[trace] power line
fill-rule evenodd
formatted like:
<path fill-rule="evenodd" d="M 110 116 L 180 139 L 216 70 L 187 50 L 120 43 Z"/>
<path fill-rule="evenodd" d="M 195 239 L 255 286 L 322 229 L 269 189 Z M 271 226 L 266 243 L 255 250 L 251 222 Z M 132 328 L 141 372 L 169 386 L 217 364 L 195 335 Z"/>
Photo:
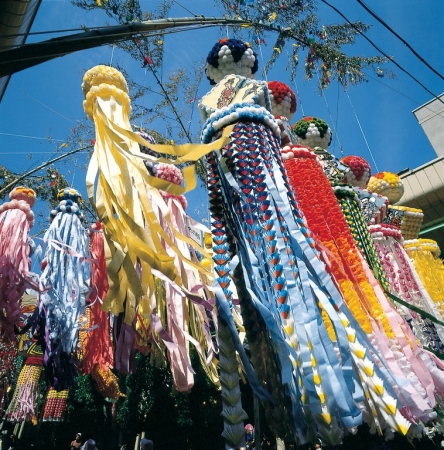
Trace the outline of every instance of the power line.
<path fill-rule="evenodd" d="M 361 0 L 357 0 L 360 5 L 380 23 L 389 31 L 403 43 L 416 57 L 432 71 L 444 81 L 444 77 L 435 69 L 420 55 L 415 51 L 409 43 L 396 32 L 382 19 L 373 11 Z"/>
<path fill-rule="evenodd" d="M 444 104 L 444 101 L 437 95 L 431 91 L 408 71 L 405 69 L 392 58 L 388 55 L 380 48 L 370 39 L 357 28 L 344 14 L 335 7 L 329 3 L 325 0 L 320 0 L 325 4 L 331 8 L 336 12 L 352 27 L 366 40 L 380 53 L 393 63 L 397 67 L 406 74 L 425 90 L 436 99 L 440 101 L 440 102 Z"/>

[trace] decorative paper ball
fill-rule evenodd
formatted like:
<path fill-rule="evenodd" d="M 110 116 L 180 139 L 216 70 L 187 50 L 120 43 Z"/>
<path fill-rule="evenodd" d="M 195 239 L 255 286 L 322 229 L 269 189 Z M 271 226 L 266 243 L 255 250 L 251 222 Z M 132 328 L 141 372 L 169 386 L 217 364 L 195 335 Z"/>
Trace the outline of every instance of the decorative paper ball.
<path fill-rule="evenodd" d="M 326 122 L 319 118 L 313 117 L 305 117 L 293 125 L 293 131 L 297 137 L 298 141 L 301 145 L 307 146 L 312 148 L 316 147 L 320 147 L 326 151 L 332 140 L 332 134 L 331 130 Z"/>
<path fill-rule="evenodd" d="M 159 178 L 170 182 L 177 185 L 181 184 L 183 180 L 183 176 L 179 168 L 171 164 L 159 163 L 154 165 L 154 171 L 155 175 Z"/>
<path fill-rule="evenodd" d="M 404 187 L 401 180 L 399 176 L 391 172 L 379 172 L 370 178 L 367 188 L 371 191 L 375 192 L 388 198 L 389 202 L 393 204 L 397 203 L 401 198 L 404 192 Z"/>
<path fill-rule="evenodd" d="M 258 63 L 257 54 L 251 49 L 250 44 L 237 39 L 230 39 L 226 38 L 218 41 L 213 47 L 208 55 L 206 60 L 205 73 L 212 86 L 218 83 L 227 75 L 234 74 L 249 78 L 253 78 L 258 69 Z"/>
<path fill-rule="evenodd" d="M 147 141 L 147 144 L 151 144 L 155 145 L 157 143 L 156 142 L 152 135 L 142 131 L 137 131 L 136 133 L 146 141 Z M 146 146 L 139 144 L 140 150 L 143 154 L 144 153 L 158 157 L 157 152 L 155 152 L 148 147 L 150 146 Z"/>
<path fill-rule="evenodd" d="M 81 202 L 82 198 L 81 194 L 75 189 L 73 188 L 67 188 L 69 187 L 62 189 L 58 192 L 57 197 L 59 201 L 67 200 L 71 200 L 73 202 L 77 203 L 77 204 Z"/>
<path fill-rule="evenodd" d="M 36 194 L 34 190 L 33 189 L 22 186 L 18 186 L 12 190 L 9 195 L 10 200 L 24 201 L 25 202 L 31 207 L 35 204 L 36 198 Z"/>
<path fill-rule="evenodd" d="M 269 81 L 268 84 L 270 100 L 272 108 L 272 114 L 275 116 L 283 116 L 290 120 L 293 116 L 296 110 L 297 105 L 295 93 L 285 84 L 277 81 Z"/>
<path fill-rule="evenodd" d="M 363 158 L 359 156 L 347 156 L 339 160 L 350 169 L 346 173 L 343 182 L 358 187 L 362 189 L 366 188 L 371 176 L 371 168 L 368 162 Z"/>
<path fill-rule="evenodd" d="M 154 175 L 161 179 L 165 180 L 177 185 L 181 185 L 183 178 L 182 173 L 179 168 L 171 164 L 162 163 L 158 163 L 153 165 L 153 171 Z M 187 205 L 187 201 L 184 195 L 175 196 L 164 191 L 160 191 L 165 200 L 170 197 L 174 197 L 178 199 L 181 203 L 184 210 L 186 209 Z"/>
<path fill-rule="evenodd" d="M 98 86 L 103 83 L 114 86 L 122 90 L 127 93 L 129 92 L 127 83 L 125 79 L 121 73 L 116 69 L 112 67 L 103 65 L 97 65 L 86 72 L 83 78 L 82 89 L 84 96 L 86 96 L 93 86 Z"/>

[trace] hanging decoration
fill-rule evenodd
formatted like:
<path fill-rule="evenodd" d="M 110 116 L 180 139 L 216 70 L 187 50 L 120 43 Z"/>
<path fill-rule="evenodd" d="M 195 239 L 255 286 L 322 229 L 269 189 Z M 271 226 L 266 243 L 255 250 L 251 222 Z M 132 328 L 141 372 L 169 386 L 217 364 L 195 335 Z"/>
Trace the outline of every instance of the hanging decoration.
<path fill-rule="evenodd" d="M 164 284 L 164 296 L 157 295 L 155 307 L 171 342 L 166 344 L 166 349 L 176 387 L 179 392 L 189 391 L 194 383 L 194 379 L 189 350 L 189 344 L 193 343 L 198 352 L 204 369 L 211 380 L 218 384 L 218 379 L 215 361 L 216 350 L 210 332 L 211 327 L 210 322 L 216 322 L 215 307 L 207 301 L 190 301 L 171 285 Z M 188 260 L 200 265 L 196 251 L 192 247 L 176 238 L 175 233 L 179 233 L 190 238 L 190 229 L 200 236 L 209 231 L 206 227 L 198 223 L 186 214 L 187 201 L 184 195 L 176 195 L 160 190 L 160 197 L 152 196 L 153 211 L 160 225 L 183 256 Z M 210 275 L 206 276 L 176 256 L 175 263 L 178 273 L 184 274 L 183 278 L 184 286 L 188 291 L 193 292 L 210 284 Z M 183 177 L 181 170 L 172 164 L 144 161 L 149 173 L 155 177 L 178 186 L 182 185 Z M 141 135 L 147 142 L 145 146 L 141 146 L 141 152 L 155 156 L 155 152 L 149 149 L 149 143 L 155 143 L 153 137 L 145 133 Z M 136 328 L 143 337 L 143 328 L 149 327 L 149 321 L 143 321 L 140 317 Z M 164 246 L 167 253 L 174 255 L 172 248 L 165 241 Z M 138 344 L 139 348 L 143 348 L 150 344 L 141 339 Z M 205 296 L 208 300 L 212 295 L 207 289 Z M 199 246 L 204 244 L 199 239 Z"/>
<path fill-rule="evenodd" d="M 69 390 L 67 389 L 59 391 L 51 387 L 47 391 L 45 403 L 43 408 L 42 419 L 45 422 L 59 422 L 64 420 L 67 408 L 68 402 L 68 396 Z"/>
<path fill-rule="evenodd" d="M 401 180 L 399 176 L 391 172 L 379 172 L 371 177 L 367 186 L 369 190 L 375 192 L 388 198 L 389 202 L 392 204 L 396 204 L 401 198 L 404 192 L 404 188 Z"/>
<path fill-rule="evenodd" d="M 443 260 L 439 257 L 441 252 L 439 247 L 435 241 L 430 239 L 414 239 L 404 241 L 404 247 L 408 255 L 412 261 L 417 272 L 427 292 L 432 299 L 441 316 L 444 316 L 444 267 Z"/>
<path fill-rule="evenodd" d="M 417 239 L 421 227 L 424 215 L 421 209 L 413 208 L 400 205 L 390 205 L 388 209 L 388 213 L 382 222 L 389 224 L 391 224 L 400 228 L 403 238 L 407 240 Z"/>
<path fill-rule="evenodd" d="M 314 117 L 305 117 L 293 125 L 293 131 L 297 136 L 299 144 L 312 148 L 319 147 L 325 150 L 327 150 L 332 140 L 332 133 L 330 128 L 326 122 L 321 119 Z"/>
<path fill-rule="evenodd" d="M 268 87 L 270 98 L 271 113 L 272 113 L 280 128 L 280 143 L 281 147 L 296 142 L 296 137 L 289 122 L 295 113 L 297 105 L 296 101 L 296 97 L 293 91 L 286 84 L 276 81 L 268 82 Z"/>
<path fill-rule="evenodd" d="M 421 358 L 411 359 L 410 349 L 406 350 L 404 340 L 408 339 L 411 345 L 415 344 L 415 339 L 408 329 L 407 324 L 393 319 L 393 309 L 379 286 L 356 245 L 340 209 L 335 199 L 329 183 L 317 161 L 316 156 L 307 149 L 291 147 L 287 149 L 295 156 L 286 160 L 285 164 L 293 187 L 302 210 L 313 233 L 321 242 L 320 248 L 330 270 L 341 290 L 347 305 L 370 339 L 379 350 L 381 359 L 379 364 L 384 366 L 392 373 L 396 373 L 406 380 L 410 380 L 411 384 L 403 387 L 401 382 L 396 388 L 402 402 L 410 411 L 406 417 L 410 417 L 415 423 L 418 419 L 426 422 L 432 417 L 428 415 L 436 402 L 432 399 L 429 405 L 423 401 L 423 396 L 433 375 L 429 374 L 423 378 L 424 363 Z M 369 427 L 373 428 L 384 425 L 370 419 Z M 283 148 L 284 158 L 286 154 L 286 148 Z M 316 204 L 311 200 L 316 196 Z M 398 340 L 397 336 L 405 336 Z"/>
<path fill-rule="evenodd" d="M 410 304 L 442 321 L 442 317 L 421 281 L 403 246 L 403 239 L 399 227 L 387 224 L 370 225 L 369 229 L 390 286 L 390 292 Z M 444 329 L 440 326 L 433 323 L 428 319 L 401 305 L 395 305 L 405 318 L 424 347 L 439 353 L 444 353 Z"/>
<path fill-rule="evenodd" d="M 346 308 L 320 260 L 302 214 L 298 208 L 284 169 L 279 148 L 279 127 L 266 109 L 250 95 L 244 95 L 245 103 L 225 103 L 219 111 L 216 106 L 223 98 L 227 80 L 236 80 L 236 75 L 228 75 L 203 98 L 200 108 L 206 121 L 202 135 L 204 142 L 208 142 L 227 126 L 234 122 L 230 143 L 208 157 L 209 186 L 216 271 L 225 299 L 229 304 L 233 302 L 229 276 L 233 258 L 238 259 L 243 275 L 242 280 L 248 290 L 254 305 L 269 328 L 281 366 L 282 392 L 288 395 L 292 406 L 293 433 L 303 444 L 318 434 L 329 446 L 340 443 L 344 427 L 351 429 L 361 423 L 362 417 L 355 401 L 356 391 L 347 389 L 359 378 L 359 373 L 342 369 L 336 356 L 328 353 L 333 347 L 328 328 L 337 330 L 338 345 L 345 353 L 341 361 L 351 361 L 353 352 L 347 340 L 341 340 L 348 334 L 342 327 L 352 326 L 346 319 L 341 326 L 341 308 Z M 368 393 L 372 407 L 376 401 L 384 413 L 384 427 L 388 425 L 405 433 L 410 425 L 399 411 L 404 405 L 391 396 L 392 388 L 389 381 L 384 382 L 378 375 L 378 386 L 384 385 L 377 398 Z M 259 100 L 261 84 L 250 79 L 243 82 L 242 88 Z M 352 342 L 369 342 L 356 323 L 358 341 L 354 337 Z M 370 357 L 371 353 L 360 347 L 359 355 Z M 390 408 L 382 406 L 384 402 L 389 402 Z M 330 301 L 337 305 L 332 310 Z M 310 288 L 304 284 L 311 280 Z M 346 372 L 351 378 L 343 378 Z M 375 366 L 372 362 L 371 375 Z M 329 316 L 324 322 L 323 315 Z"/>
<path fill-rule="evenodd" d="M 37 423 L 37 412 L 36 407 L 39 396 L 39 391 L 38 389 L 39 381 L 43 367 L 43 351 L 38 342 L 34 341 L 27 351 L 25 362 L 20 372 L 11 402 L 6 412 L 7 421 L 14 422 L 30 421 Z"/>
<path fill-rule="evenodd" d="M 75 368 L 71 358 L 71 353 L 76 349 L 80 325 L 79 318 L 85 312 L 86 298 L 90 293 L 89 283 L 90 273 L 89 260 L 88 237 L 82 223 L 83 215 L 80 210 L 81 195 L 74 188 L 66 188 L 59 191 L 58 198 L 60 202 L 56 209 L 52 211 L 50 215 L 51 223 L 43 238 L 44 256 L 40 281 L 43 290 L 39 297 L 39 319 L 38 330 L 44 349 L 44 356 L 45 372 L 52 386 L 59 390 L 68 388 L 74 382 Z"/>
<path fill-rule="evenodd" d="M 101 308 L 108 289 L 108 281 L 106 275 L 106 266 L 104 242 L 102 226 L 99 221 L 89 227 L 89 238 L 90 242 L 89 247 L 92 259 L 90 281 L 91 291 L 87 299 L 86 318 L 84 326 L 84 342 L 82 346 L 82 372 L 86 374 L 91 374 L 97 365 L 105 372 L 109 371 L 114 367 L 113 354 L 113 344 L 111 338 L 111 330 L 109 313 Z"/>
<path fill-rule="evenodd" d="M 149 173 L 143 161 L 180 165 L 196 161 L 217 146 L 220 142 L 209 145 L 148 145 L 155 152 L 172 156 L 174 160 L 142 153 L 138 145 L 147 146 L 147 141 L 131 130 L 129 122 L 130 104 L 127 84 L 121 73 L 111 67 L 97 66 L 85 74 L 82 86 L 85 95 L 84 108 L 88 116 L 95 121 L 96 129 L 95 150 L 91 159 L 87 176 L 87 188 L 90 201 L 96 211 L 104 232 L 109 288 L 102 307 L 114 315 L 115 368 L 122 373 L 130 373 L 135 369 L 134 358 L 136 346 L 145 351 L 150 350 L 152 341 L 169 350 L 177 349 L 161 316 L 165 299 L 164 289 L 170 289 L 182 299 L 186 299 L 211 311 L 213 307 L 206 299 L 208 290 L 205 283 L 195 286 L 187 281 L 187 270 L 200 274 L 201 280 L 211 274 L 190 256 L 189 245 L 206 257 L 210 257 L 202 247 L 174 225 L 174 216 L 169 211 L 160 190 L 179 196 L 195 186 L 195 164 L 187 165 L 183 170 L 184 186 L 175 184 L 172 180 L 164 180 Z M 206 339 L 208 331 L 202 332 L 206 319 L 203 315 L 197 322 L 197 315 L 193 319 L 200 330 L 193 330 L 194 336 L 188 335 L 186 330 L 180 331 L 187 341 L 201 344 L 205 341 L 206 348 L 198 348 L 211 359 L 210 343 Z M 162 226 L 156 213 L 158 207 L 162 214 Z M 174 199 L 175 206 L 180 203 L 180 197 Z M 227 141 L 224 135 L 221 142 Z"/>
<path fill-rule="evenodd" d="M 357 156 L 348 156 L 341 158 L 341 162 L 346 165 L 349 169 L 346 173 L 343 182 L 360 188 L 364 190 L 367 186 L 371 176 L 371 168 L 368 162 L 364 158 Z"/>
<path fill-rule="evenodd" d="M 0 320 L 1 332 L 5 339 L 14 341 L 14 325 L 18 324 L 21 319 L 20 308 L 20 300 L 27 288 L 37 288 L 36 277 L 30 271 L 30 248 L 28 242 L 29 229 L 34 225 L 34 215 L 31 209 L 36 200 L 36 195 L 33 190 L 22 186 L 18 186 L 10 192 L 9 197 L 10 201 L 0 205 Z"/>

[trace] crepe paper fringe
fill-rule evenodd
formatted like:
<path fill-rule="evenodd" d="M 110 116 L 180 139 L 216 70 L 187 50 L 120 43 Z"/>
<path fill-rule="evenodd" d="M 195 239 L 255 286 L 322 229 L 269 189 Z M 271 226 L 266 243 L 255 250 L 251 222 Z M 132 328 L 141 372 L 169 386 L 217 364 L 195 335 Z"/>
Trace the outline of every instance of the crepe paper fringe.
<path fill-rule="evenodd" d="M 44 236 L 43 240 L 46 246 L 42 273 L 40 277 L 40 283 L 43 289 L 39 297 L 39 313 L 46 326 L 39 331 L 45 343 L 44 363 L 51 385 L 59 390 L 67 388 L 74 383 L 75 368 L 70 361 L 71 353 L 76 349 L 80 324 L 80 316 L 85 313 L 86 299 L 90 291 L 89 285 L 90 271 L 88 260 L 89 254 L 87 233 L 83 227 L 78 214 L 78 205 L 73 203 L 74 208 L 69 210 L 61 207 Z M 61 201 L 72 202 L 68 199 Z"/>
<path fill-rule="evenodd" d="M 35 201 L 35 192 L 31 189 L 17 187 L 9 195 L 11 200 L 0 205 L 0 320 L 1 332 L 7 340 L 14 340 L 14 326 L 21 321 L 20 300 L 27 288 L 37 289 L 36 281 L 37 276 L 30 272 L 30 248 L 28 244 L 29 231 L 34 222 L 34 215 L 31 208 Z"/>
<path fill-rule="evenodd" d="M 106 267 L 104 241 L 102 226 L 100 222 L 97 222 L 89 228 L 90 245 L 89 246 L 91 257 L 94 262 L 91 266 L 90 283 L 91 291 L 87 299 L 87 306 L 86 310 L 87 318 L 86 325 L 84 349 L 82 361 L 82 372 L 89 375 L 94 369 L 97 364 L 105 371 L 114 367 L 113 352 L 113 344 L 111 339 L 110 314 L 102 309 L 103 301 L 108 290 L 108 281 L 106 273 Z"/>
<path fill-rule="evenodd" d="M 285 164 L 303 212 L 313 233 L 321 242 L 326 249 L 323 256 L 329 259 L 329 267 L 343 293 L 345 299 L 352 312 L 369 336 L 377 332 L 373 325 L 374 321 L 381 323 L 384 328 L 386 336 L 378 332 L 378 346 L 383 346 L 382 338 L 393 349 L 398 348 L 398 353 L 402 348 L 401 344 L 396 344 L 395 333 L 399 336 L 396 326 L 397 322 L 388 319 L 387 314 L 392 314 L 380 290 L 372 291 L 378 287 L 369 275 L 370 273 L 354 241 L 346 222 L 336 201 L 329 183 L 316 159 L 299 149 L 293 147 L 289 149 L 294 153 L 294 158 L 286 159 Z M 387 366 L 388 370 L 402 370 L 405 379 L 409 378 L 416 391 L 416 404 L 410 404 L 418 419 L 429 420 L 427 415 L 434 403 L 432 398 L 431 404 L 424 403 L 418 394 L 423 395 L 424 391 L 419 378 L 412 376 L 411 370 L 418 370 L 422 361 L 418 360 L 409 367 L 409 354 L 402 357 L 398 357 L 397 366 L 392 364 Z M 408 422 L 401 419 L 400 411 L 406 412 L 395 399 L 388 396 L 384 401 L 383 411 L 392 411 L 392 415 L 384 418 L 387 426 L 406 432 L 408 428 Z M 373 386 L 375 392 L 382 393 L 380 386 L 384 389 L 384 382 L 381 378 L 377 383 L 361 375 L 361 379 Z M 366 348 L 353 345 L 356 356 Z M 380 401 L 372 398 L 377 410 L 381 407 Z M 410 394 L 406 391 L 403 395 L 404 400 L 409 399 Z M 402 391 L 402 387 L 394 385 L 395 389 Z M 315 196 L 317 198 L 316 207 L 312 200 Z M 387 351 L 380 354 L 387 357 Z M 417 376 L 423 375 L 417 372 Z"/>

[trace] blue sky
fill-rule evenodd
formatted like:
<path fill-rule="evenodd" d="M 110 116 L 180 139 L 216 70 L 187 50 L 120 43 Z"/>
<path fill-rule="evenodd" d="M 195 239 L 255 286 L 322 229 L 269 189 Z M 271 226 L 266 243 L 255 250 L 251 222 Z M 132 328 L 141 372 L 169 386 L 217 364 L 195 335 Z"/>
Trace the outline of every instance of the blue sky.
<path fill-rule="evenodd" d="M 301 69 L 295 84 L 290 83 L 283 59 L 268 74 L 268 80 L 277 80 L 288 83 L 298 94 L 298 109 L 293 121 L 300 119 L 303 114 L 322 118 L 336 129 L 335 139 L 330 149 L 339 157 L 339 141 L 346 155 L 359 155 L 368 160 L 376 171 L 370 155 L 371 150 L 378 170 L 397 172 L 408 167 L 412 169 L 433 159 L 436 155 L 411 111 L 431 99 L 431 95 L 391 64 L 385 66 L 396 74 L 396 79 L 378 78 L 374 72 L 370 74 L 369 82 L 349 89 L 350 103 L 342 88 L 333 82 L 325 93 L 325 98 L 320 95 L 315 81 L 305 81 Z M 22 172 L 54 156 L 54 152 L 84 117 L 80 85 L 85 71 L 97 64 L 114 62 L 124 66 L 140 84 L 155 84 L 150 74 L 119 50 L 105 46 L 99 48 L 75 53 L 40 65 L 13 75 L 0 106 L 0 157 L 3 165 L 16 172 Z M 442 33 L 444 17 L 444 2 L 437 0 L 426 0 L 420 3 L 410 0 L 367 0 L 367 4 L 437 70 L 444 74 L 444 63 L 442 47 Z M 444 93 L 444 82 L 427 68 L 399 41 L 374 20 L 355 0 L 330 0 L 351 21 L 357 20 L 374 25 L 367 36 L 437 95 Z M 203 61 L 212 45 L 228 33 L 215 27 L 169 35 L 165 39 L 165 50 L 167 58 L 164 69 L 178 68 L 197 60 Z M 43 0 L 31 31 L 78 28 L 81 24 L 91 27 L 103 26 L 109 20 L 101 12 L 87 12 L 75 7 L 67 0 Z M 196 14 L 221 16 L 211 1 L 183 0 L 179 3 Z M 71 184 L 85 194 L 85 174 L 80 167 L 61 165 L 61 169 Z M 203 188 L 189 195 L 191 215 L 204 218 L 206 213 L 206 195 Z M 377 51 L 361 38 L 348 52 L 355 54 L 375 55 Z M 332 10 L 324 5 L 319 9 L 323 24 L 336 23 L 344 21 Z M 265 64 L 272 48 L 273 38 L 269 38 L 262 48 L 264 59 L 259 61 L 261 69 Z M 183 17 L 191 15 L 176 3 L 171 13 L 172 17 Z M 196 103 L 192 128 L 196 133 L 201 126 Z M 210 88 L 204 79 L 198 93 L 199 98 Z M 142 11 L 157 2 L 148 0 L 140 0 Z M 34 36 L 27 42 L 42 40 L 51 36 Z M 143 102 L 147 108 L 153 99 L 148 97 Z M 80 155 L 77 162 L 85 162 Z"/>

